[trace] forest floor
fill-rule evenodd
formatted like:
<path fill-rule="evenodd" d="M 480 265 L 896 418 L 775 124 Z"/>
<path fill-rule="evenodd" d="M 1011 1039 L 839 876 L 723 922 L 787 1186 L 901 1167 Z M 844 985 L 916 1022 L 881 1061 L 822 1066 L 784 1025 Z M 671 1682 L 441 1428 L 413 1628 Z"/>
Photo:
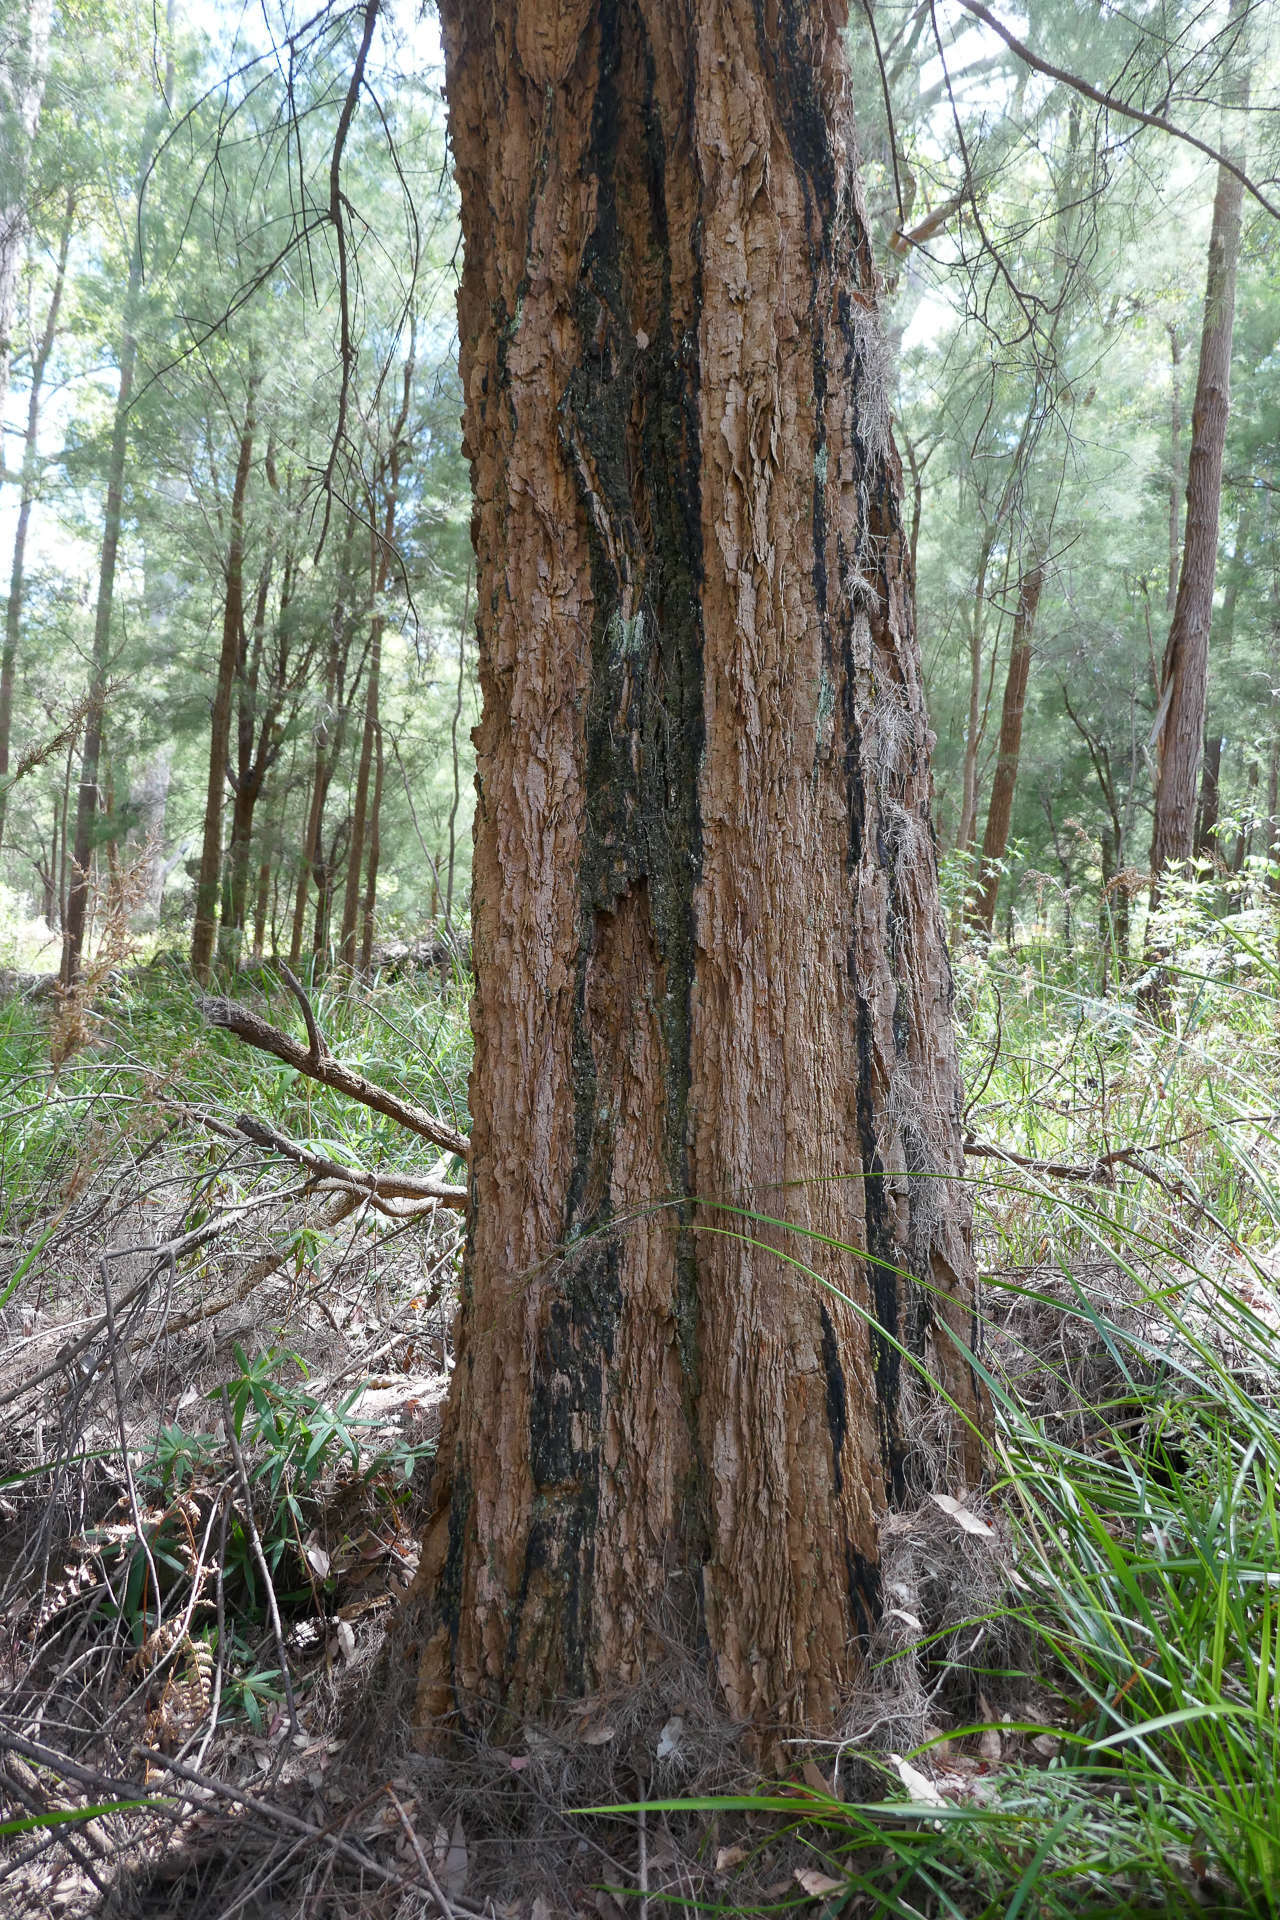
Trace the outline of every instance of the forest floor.
<path fill-rule="evenodd" d="M 1133 987 L 1101 993 L 1097 955 L 1030 947 L 957 957 L 987 1374 L 996 1414 L 988 1480 L 887 1519 L 886 1614 L 843 1741 L 804 1751 L 784 1781 L 751 1780 L 734 1741 L 688 1717 L 529 1729 L 518 1753 L 485 1749 L 452 1766 L 415 1759 L 388 1710 L 381 1772 L 358 1780 L 343 1747 L 352 1712 L 376 1690 L 386 1627 L 415 1569 L 420 1500 L 447 1383 L 461 1216 L 450 1205 L 360 1204 L 338 1221 L 334 1188 L 272 1146 L 267 1127 L 332 1165 L 414 1175 L 435 1155 L 394 1123 L 207 1024 L 182 969 L 163 960 L 104 982 L 88 1024 L 27 993 L 0 1001 L 0 1914 L 515 1916 L 776 1912 L 898 1916 L 1275 1915 L 1280 1863 L 1280 968 L 1268 915 L 1210 916 L 1210 903 L 1183 934 L 1158 1022 Z M 326 1043 L 340 1061 L 466 1132 L 467 983 L 427 972 L 310 1000 Z M 281 1028 L 300 1023 L 279 982 L 247 977 L 236 990 Z"/>

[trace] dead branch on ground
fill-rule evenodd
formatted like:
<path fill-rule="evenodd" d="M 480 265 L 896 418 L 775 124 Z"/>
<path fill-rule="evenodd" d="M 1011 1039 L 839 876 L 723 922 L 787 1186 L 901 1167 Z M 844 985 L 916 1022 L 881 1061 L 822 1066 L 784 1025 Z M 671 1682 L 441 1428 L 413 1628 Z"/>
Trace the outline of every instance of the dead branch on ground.
<path fill-rule="evenodd" d="M 447 1183 L 442 1179 L 443 1163 L 429 1173 L 377 1173 L 344 1165 L 280 1133 L 272 1125 L 242 1112 L 235 1121 L 238 1131 L 250 1140 L 292 1161 L 330 1189 L 336 1186 L 368 1199 L 377 1210 L 394 1219 L 412 1218 L 417 1213 L 430 1211 L 438 1205 L 464 1212 L 467 1199 L 466 1188 Z"/>
<path fill-rule="evenodd" d="M 230 1032 L 246 1044 L 270 1054 L 310 1078 L 366 1106 L 465 1161 L 469 1159 L 471 1141 L 440 1118 L 386 1090 L 330 1056 L 322 1044 L 307 1048 L 238 1002 L 221 996 L 204 999 L 200 1006 L 210 1024 Z"/>

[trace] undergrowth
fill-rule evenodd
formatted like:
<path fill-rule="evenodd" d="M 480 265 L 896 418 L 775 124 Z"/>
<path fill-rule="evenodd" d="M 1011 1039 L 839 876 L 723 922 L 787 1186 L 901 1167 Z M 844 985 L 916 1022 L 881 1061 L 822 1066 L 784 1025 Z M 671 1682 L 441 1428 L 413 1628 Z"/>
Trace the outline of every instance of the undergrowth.
<path fill-rule="evenodd" d="M 994 1411 L 985 1484 L 898 1516 L 886 1530 L 885 1581 L 894 1605 L 843 1742 L 813 1748 L 787 1780 L 732 1794 L 687 1791 L 573 1816 L 620 1867 L 596 1869 L 618 1901 L 724 1914 L 787 1911 L 947 1920 L 1204 1912 L 1253 1919 L 1276 1914 L 1280 1869 L 1280 1291 L 1280 973 L 1271 906 L 1241 912 L 1204 889 L 1172 899 L 1174 962 L 1163 979 L 1100 987 L 1099 956 L 1032 945 L 956 957 L 982 1297 L 977 1355 Z M 88 1421 L 73 1482 L 79 1518 L 44 1548 L 45 1590 L 73 1547 L 97 1558 L 56 1625 L 64 1668 L 115 1634 L 118 1699 L 129 1667 L 175 1617 L 186 1624 L 163 1658 L 196 1689 L 189 1733 L 203 1753 L 218 1721 L 265 1737 L 326 1686 L 352 1541 L 404 1506 L 423 1445 L 365 1424 L 359 1391 L 377 1372 L 375 1346 L 352 1374 L 314 1343 L 330 1277 L 353 1267 L 286 1194 L 264 1212 L 266 1244 L 289 1257 L 255 1341 L 221 1346 L 173 1418 L 153 1417 L 146 1445 Z M 0 1138 L 0 1293 L 10 1329 L 27 1340 L 56 1323 L 102 1240 L 155 1217 L 169 1236 L 279 1184 L 280 1170 L 199 1126 L 245 1108 L 345 1164 L 410 1168 L 423 1156 L 395 1126 L 203 1027 L 188 984 L 163 966 L 110 988 L 89 1048 L 52 1072 L 41 1009 L 13 999 L 0 1006 L 0 1071 L 12 1091 Z M 314 994 L 314 1011 L 335 1054 L 465 1130 L 469 1048 L 463 995 L 424 981 Z M 402 1312 L 424 1292 L 419 1262 L 395 1269 L 404 1236 L 369 1225 L 363 1313 L 378 1287 L 394 1296 L 377 1327 L 407 1346 Z M 0 1493 L 14 1516 L 58 1449 L 38 1461 L 17 1450 Z M 33 1693 L 49 1676 L 40 1663 L 8 1680 Z M 273 1019 L 286 1026 L 291 1002 L 267 979 Z M 279 1636 L 268 1618 L 266 1584 L 280 1602 Z"/>

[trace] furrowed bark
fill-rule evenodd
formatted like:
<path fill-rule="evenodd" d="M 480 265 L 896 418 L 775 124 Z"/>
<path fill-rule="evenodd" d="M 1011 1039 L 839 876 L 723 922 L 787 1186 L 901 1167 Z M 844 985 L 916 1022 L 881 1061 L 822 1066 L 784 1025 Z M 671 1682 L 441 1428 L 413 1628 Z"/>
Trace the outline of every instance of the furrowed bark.
<path fill-rule="evenodd" d="M 493 1714 L 514 1725 L 566 1698 L 635 1682 L 663 1657 L 659 1623 L 707 1646 L 725 1710 L 763 1734 L 834 1726 L 880 1608 L 877 1517 L 889 1502 L 978 1471 L 973 1444 L 943 1460 L 912 1442 L 916 1380 L 899 1341 L 978 1419 L 974 1378 L 949 1333 L 972 1338 L 973 1276 L 960 1152 L 959 1089 L 929 815 L 929 749 L 864 212 L 853 175 L 841 7 L 671 0 L 509 0 L 485 10 L 449 0 L 441 8 L 466 257 L 459 307 L 466 446 L 472 464 L 481 686 L 472 913 L 476 977 L 470 1229 L 454 1379 L 420 1581 L 422 1735 Z"/>

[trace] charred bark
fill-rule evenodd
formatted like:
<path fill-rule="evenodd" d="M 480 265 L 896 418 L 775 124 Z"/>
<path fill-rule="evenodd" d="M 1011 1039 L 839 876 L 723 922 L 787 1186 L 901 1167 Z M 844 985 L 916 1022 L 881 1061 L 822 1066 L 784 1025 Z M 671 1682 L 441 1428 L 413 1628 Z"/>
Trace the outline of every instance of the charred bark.
<path fill-rule="evenodd" d="M 834 1725 L 881 1607 L 877 1519 L 888 1503 L 978 1471 L 972 1428 L 947 1460 L 912 1443 L 913 1354 L 977 1421 L 981 1404 L 962 1346 L 973 1337 L 973 1274 L 960 1151 L 959 1088 L 930 823 L 929 746 L 864 213 L 852 171 L 842 7 L 669 0 L 510 0 L 486 10 L 447 0 L 441 9 L 466 258 L 459 308 L 466 447 L 472 464 L 481 688 L 473 894 L 475 1064 L 469 1237 L 454 1377 L 419 1584 L 423 1737 L 493 1715 L 510 1724 L 566 1698 L 633 1683 L 664 1657 L 660 1624 L 707 1648 L 726 1712 L 766 1734 Z"/>

